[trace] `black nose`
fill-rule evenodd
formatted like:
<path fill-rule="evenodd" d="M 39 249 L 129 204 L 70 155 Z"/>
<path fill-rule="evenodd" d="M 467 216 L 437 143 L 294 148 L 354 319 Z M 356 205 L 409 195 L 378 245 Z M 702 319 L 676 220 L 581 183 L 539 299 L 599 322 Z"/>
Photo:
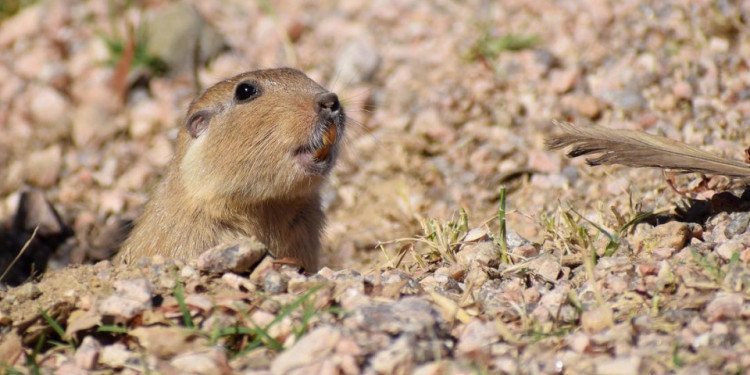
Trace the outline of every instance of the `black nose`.
<path fill-rule="evenodd" d="M 327 92 L 316 95 L 315 100 L 315 106 L 316 112 L 320 113 L 321 111 L 326 110 L 330 111 L 332 113 L 337 113 L 340 109 L 340 104 L 337 96 L 335 93 Z"/>

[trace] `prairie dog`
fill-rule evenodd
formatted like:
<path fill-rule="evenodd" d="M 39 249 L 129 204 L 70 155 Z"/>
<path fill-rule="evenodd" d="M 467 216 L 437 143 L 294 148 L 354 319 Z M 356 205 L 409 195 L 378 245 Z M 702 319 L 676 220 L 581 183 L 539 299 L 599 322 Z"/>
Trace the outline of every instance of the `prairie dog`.
<path fill-rule="evenodd" d="M 156 187 L 134 229 L 117 256 L 117 260 L 128 262 L 156 254 L 183 259 L 193 257 L 220 243 L 230 243 L 253 236 L 262 241 L 276 258 L 291 258 L 297 261 L 309 272 L 317 271 L 320 237 L 324 222 L 319 189 L 335 163 L 345 128 L 345 114 L 336 94 L 329 92 L 298 70 L 282 68 L 247 72 L 220 82 L 207 89 L 191 103 L 177 140 L 176 153 L 163 179 Z"/>

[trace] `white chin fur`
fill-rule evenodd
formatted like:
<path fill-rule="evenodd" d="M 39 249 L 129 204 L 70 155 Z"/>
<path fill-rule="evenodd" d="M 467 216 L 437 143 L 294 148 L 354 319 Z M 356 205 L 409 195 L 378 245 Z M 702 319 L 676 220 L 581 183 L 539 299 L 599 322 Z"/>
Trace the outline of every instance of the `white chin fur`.
<path fill-rule="evenodd" d="M 207 135 L 205 131 L 204 134 L 192 140 L 179 166 L 180 170 L 180 175 L 185 186 L 190 186 L 189 191 L 193 197 L 199 201 L 204 201 L 216 196 L 218 186 L 216 186 L 214 179 L 209 176 L 211 169 L 204 166 L 203 147 Z"/>

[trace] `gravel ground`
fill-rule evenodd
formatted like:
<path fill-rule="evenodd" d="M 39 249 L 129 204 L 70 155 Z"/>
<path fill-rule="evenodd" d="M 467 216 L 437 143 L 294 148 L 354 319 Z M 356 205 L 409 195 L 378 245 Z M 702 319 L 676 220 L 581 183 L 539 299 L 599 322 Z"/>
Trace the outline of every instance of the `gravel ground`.
<path fill-rule="evenodd" d="M 6 223 L 0 233 L 0 270 L 4 270 L 40 224 L 32 242 L 0 289 L 0 362 L 8 373 L 83 373 L 250 374 L 641 373 L 744 373 L 750 366 L 750 270 L 750 208 L 742 187 L 722 177 L 664 174 L 659 170 L 585 166 L 584 160 L 567 160 L 562 152 L 544 150 L 544 138 L 555 132 L 553 119 L 661 134 L 727 157 L 742 159 L 750 141 L 750 1 L 431 1 L 193 1 L 174 4 L 164 1 L 15 1 L 0 2 L 0 217 Z M 201 88 L 245 70 L 292 65 L 339 94 L 351 118 L 344 153 L 323 194 L 328 220 L 322 270 L 310 276 L 265 260 L 252 271 L 241 267 L 248 259 L 227 259 L 225 249 L 212 249 L 219 265 L 206 260 L 148 259 L 128 268 L 108 262 L 170 159 L 177 127 L 188 104 Z M 45 263 L 48 272 L 25 284 L 32 263 Z"/>

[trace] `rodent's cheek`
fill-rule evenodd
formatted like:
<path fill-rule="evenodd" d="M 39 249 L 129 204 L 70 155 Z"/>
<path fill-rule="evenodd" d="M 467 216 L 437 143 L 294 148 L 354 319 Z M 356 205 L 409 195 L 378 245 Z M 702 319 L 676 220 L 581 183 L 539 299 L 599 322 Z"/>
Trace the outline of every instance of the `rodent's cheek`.
<path fill-rule="evenodd" d="M 208 137 L 199 137 L 192 140 L 186 151 L 179 165 L 181 178 L 188 191 L 199 201 L 207 201 L 215 197 L 220 191 L 221 186 L 216 183 L 216 178 L 210 175 L 216 168 L 208 168 L 208 164 L 212 161 L 206 159 L 204 152 Z"/>
<path fill-rule="evenodd" d="M 180 167 L 182 174 L 192 176 L 201 174 L 203 157 L 201 151 L 207 137 L 199 137 L 192 140 L 188 145 L 186 152 L 181 161 Z"/>

